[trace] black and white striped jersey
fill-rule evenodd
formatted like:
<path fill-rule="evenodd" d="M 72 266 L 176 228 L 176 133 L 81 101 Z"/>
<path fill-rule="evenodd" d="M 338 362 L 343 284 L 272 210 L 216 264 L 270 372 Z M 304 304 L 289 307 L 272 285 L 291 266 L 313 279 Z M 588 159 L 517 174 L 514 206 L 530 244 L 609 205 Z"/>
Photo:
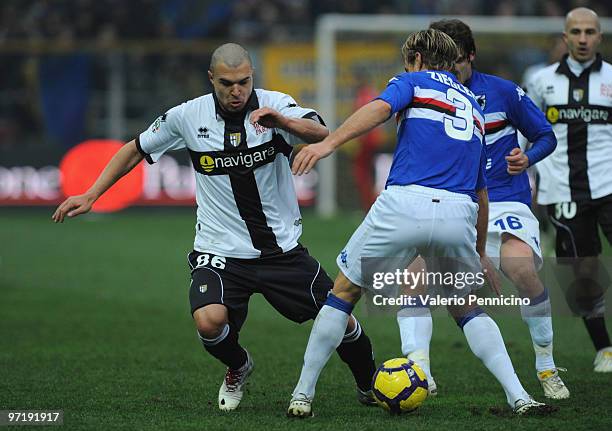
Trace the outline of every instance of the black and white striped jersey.
<path fill-rule="evenodd" d="M 554 152 L 536 165 L 540 178 L 538 197 L 538 203 L 544 205 L 565 202 L 582 202 L 603 197 L 612 194 L 612 66 L 598 55 L 595 61 L 578 76 L 572 72 L 566 55 L 561 61 L 545 68 L 535 74 L 528 84 L 528 92 L 533 101 L 545 112 L 548 121 L 552 124 L 558 143 Z"/>
<path fill-rule="evenodd" d="M 197 218 L 194 250 L 227 257 L 242 258 L 254 258 L 285 252 L 295 247 L 302 231 L 301 218 L 289 163 L 292 146 L 299 143 L 299 139 L 283 130 L 265 128 L 249 121 L 250 112 L 261 107 L 273 108 L 285 116 L 295 118 L 310 118 L 322 122 L 315 110 L 302 108 L 288 95 L 278 92 L 256 89 L 252 94 L 243 113 L 230 115 L 222 111 L 213 93 L 189 101 L 175 107 L 159 117 L 135 142 L 150 164 L 155 162 L 167 151 L 187 148 L 195 169 L 196 183 Z"/>

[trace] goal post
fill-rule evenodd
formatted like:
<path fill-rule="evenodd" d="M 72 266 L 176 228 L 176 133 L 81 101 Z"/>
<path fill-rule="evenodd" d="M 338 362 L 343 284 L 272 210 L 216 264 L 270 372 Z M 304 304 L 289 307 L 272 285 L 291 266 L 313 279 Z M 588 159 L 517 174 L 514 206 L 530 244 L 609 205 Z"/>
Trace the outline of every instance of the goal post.
<path fill-rule="evenodd" d="M 337 116 L 336 98 L 337 60 L 336 49 L 339 35 L 349 33 L 369 35 L 392 34 L 402 34 L 404 38 L 412 32 L 427 28 L 432 21 L 455 18 L 457 16 L 370 15 L 324 14 L 317 20 L 315 32 L 316 62 L 317 105 L 330 130 L 335 130 L 341 121 Z M 565 21 L 563 17 L 503 17 L 481 16 L 460 16 L 459 18 L 470 26 L 477 39 L 478 34 L 503 35 L 553 35 L 562 33 Z M 331 216 L 338 211 L 337 196 L 337 157 L 335 153 L 318 163 L 319 183 L 316 210 L 320 216 Z M 602 18 L 601 23 L 603 32 L 612 27 L 612 18 Z"/>

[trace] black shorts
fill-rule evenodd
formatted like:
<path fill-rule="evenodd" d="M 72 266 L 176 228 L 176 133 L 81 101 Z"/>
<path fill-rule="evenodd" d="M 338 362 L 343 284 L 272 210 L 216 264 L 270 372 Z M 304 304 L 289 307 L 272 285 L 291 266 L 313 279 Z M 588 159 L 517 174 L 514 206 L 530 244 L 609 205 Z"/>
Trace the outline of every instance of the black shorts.
<path fill-rule="evenodd" d="M 192 314 L 198 309 L 209 304 L 223 304 L 228 308 L 230 323 L 239 331 L 246 318 L 250 296 L 255 293 L 261 293 L 265 298 L 277 311 L 290 320 L 300 323 L 315 318 L 334 284 L 318 261 L 309 255 L 307 249 L 299 245 L 287 253 L 265 257 L 252 259 L 226 258 L 196 251 L 192 251 L 188 256 L 191 273 L 190 302 Z"/>
<path fill-rule="evenodd" d="M 547 206 L 548 213 L 551 221 L 556 230 L 556 257 L 588 257 L 597 256 L 601 253 L 602 249 L 598 226 L 601 227 L 609 243 L 612 243 L 612 194 L 605 197 L 584 202 L 569 202 L 559 203 Z"/>

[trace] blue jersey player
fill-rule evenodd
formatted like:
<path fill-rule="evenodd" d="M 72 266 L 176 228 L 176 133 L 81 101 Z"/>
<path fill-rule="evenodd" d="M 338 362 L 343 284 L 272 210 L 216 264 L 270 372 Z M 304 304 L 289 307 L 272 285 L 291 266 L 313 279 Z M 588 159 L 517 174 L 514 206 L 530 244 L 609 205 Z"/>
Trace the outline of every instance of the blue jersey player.
<path fill-rule="evenodd" d="M 553 333 L 548 293 L 536 273 L 543 261 L 539 241 L 539 223 L 531 211 L 531 191 L 526 169 L 550 154 L 556 148 L 556 140 L 551 127 L 541 112 L 519 86 L 507 80 L 471 69 L 475 55 L 475 44 L 470 28 L 460 20 L 443 20 L 432 23 L 430 27 L 444 32 L 452 37 L 459 47 L 460 55 L 456 67 L 460 79 L 476 96 L 484 111 L 487 156 L 486 173 L 489 196 L 489 221 L 486 252 L 501 268 L 504 273 L 514 284 L 522 297 L 530 299 L 530 304 L 521 306 L 521 315 L 529 328 L 536 358 L 536 372 L 546 397 L 557 399 L 569 398 L 569 392 L 559 376 L 553 358 Z M 429 377 L 429 342 L 431 338 L 431 315 L 420 312 L 418 318 L 414 310 L 402 309 L 398 314 L 403 353 L 416 362 L 422 364 Z M 522 152 L 517 140 L 517 131 L 521 132 L 533 145 L 527 152 Z"/>
<path fill-rule="evenodd" d="M 484 172 L 486 161 L 484 142 L 483 113 L 472 92 L 462 85 L 451 72 L 458 57 L 458 48 L 451 38 L 438 30 L 426 30 L 410 35 L 402 48 L 406 73 L 394 77 L 380 96 L 356 112 L 322 142 L 304 148 L 295 158 L 292 172 L 299 174 L 309 171 L 319 159 L 328 155 L 341 145 L 381 124 L 394 114 L 398 117 L 398 141 L 387 185 L 337 259 L 340 271 L 332 291 L 314 323 L 304 357 L 304 364 L 288 410 L 288 416 L 304 417 L 313 415 L 311 406 L 318 377 L 333 351 L 340 342 L 347 321 L 364 288 L 372 284 L 362 272 L 361 259 L 399 257 L 409 261 L 419 254 L 424 256 L 469 258 L 455 264 L 454 271 L 472 272 L 491 267 L 485 253 L 488 201 Z M 460 324 L 471 348 L 503 386 L 509 404 L 518 414 L 539 409 L 544 405 L 536 402 L 525 392 L 515 373 L 497 325 L 477 307 L 472 305 L 454 305 L 448 309 Z M 494 289 L 499 281 L 492 278 Z"/>

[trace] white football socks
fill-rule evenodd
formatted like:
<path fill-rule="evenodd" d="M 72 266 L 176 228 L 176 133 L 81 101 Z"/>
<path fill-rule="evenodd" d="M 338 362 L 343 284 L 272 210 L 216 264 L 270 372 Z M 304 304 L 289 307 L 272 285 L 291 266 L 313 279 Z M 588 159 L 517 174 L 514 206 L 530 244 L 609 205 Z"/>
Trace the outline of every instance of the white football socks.
<path fill-rule="evenodd" d="M 408 356 L 420 366 L 426 374 L 428 378 L 431 378 L 429 351 L 433 328 L 433 322 L 429 308 L 425 307 L 411 308 L 413 307 L 407 307 L 399 310 L 397 314 L 397 320 L 400 332 L 402 355 Z"/>
<path fill-rule="evenodd" d="M 553 357 L 553 333 L 550 301 L 547 297 L 547 299 L 534 305 L 521 306 L 521 315 L 523 320 L 527 325 L 529 329 L 535 353 L 535 365 L 538 372 L 554 369 L 556 368 Z"/>
<path fill-rule="evenodd" d="M 304 394 L 310 399 L 314 398 L 316 384 L 322 370 L 328 361 L 331 355 L 340 344 L 344 336 L 350 314 L 328 305 L 324 305 L 319 312 L 312 328 L 304 357 L 304 362 L 299 381 L 293 392 L 294 398 L 299 394 Z"/>
<path fill-rule="evenodd" d="M 485 314 L 480 314 L 467 322 L 463 327 L 463 331 L 471 350 L 485 365 L 496 378 L 502 386 L 506 394 L 508 404 L 513 408 L 517 399 L 522 399 L 527 400 L 529 396 L 522 386 L 515 372 L 511 361 L 506 350 L 503 339 L 497 325 L 490 317 Z"/>

